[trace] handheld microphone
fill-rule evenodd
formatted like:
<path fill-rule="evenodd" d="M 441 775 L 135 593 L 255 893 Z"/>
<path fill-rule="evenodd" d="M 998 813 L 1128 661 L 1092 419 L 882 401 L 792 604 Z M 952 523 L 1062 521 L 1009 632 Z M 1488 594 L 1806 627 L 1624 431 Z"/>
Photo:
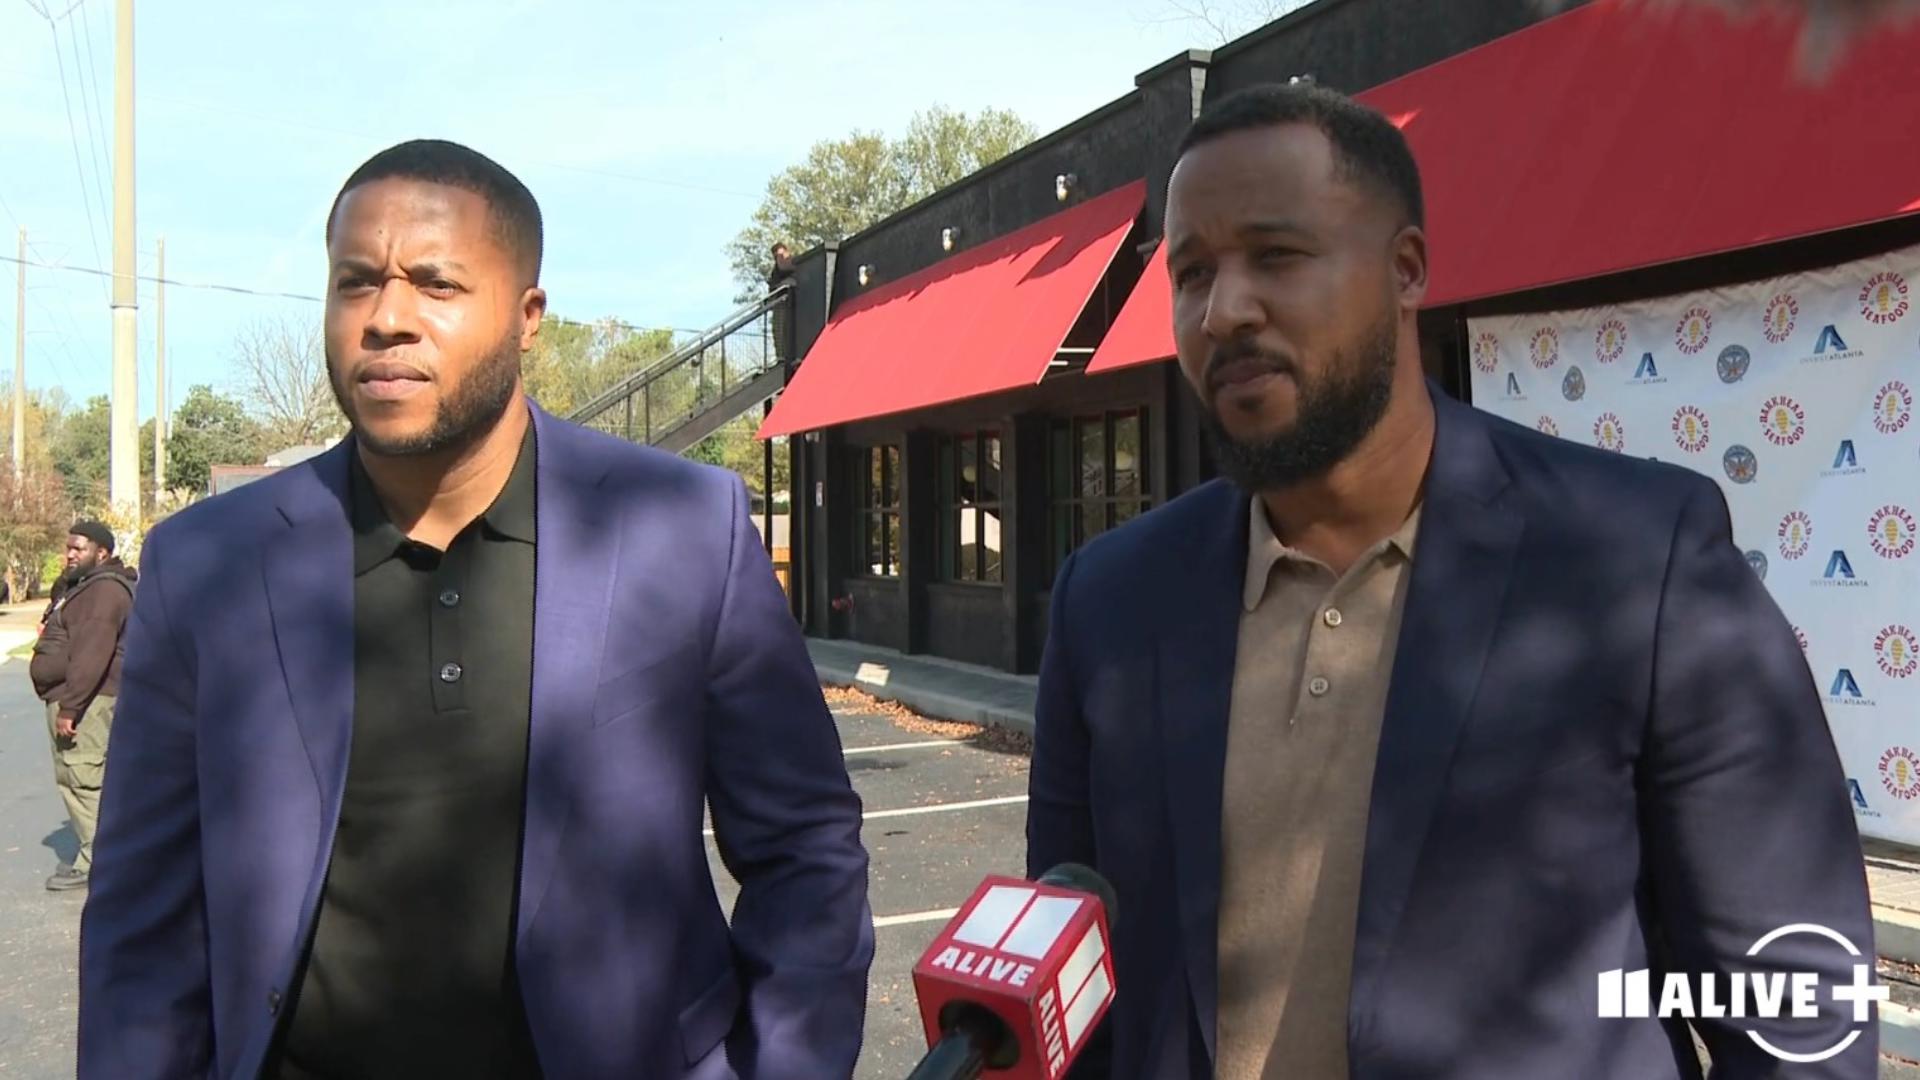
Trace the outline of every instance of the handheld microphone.
<path fill-rule="evenodd" d="M 1035 881 L 989 875 L 933 940 L 914 969 L 913 978 L 930 1049 L 908 1080 L 972 1080 L 987 1071 L 997 1080 L 1059 1080 L 1113 1001 L 1114 981 L 1108 941 L 1115 908 L 1113 888 L 1092 869 L 1071 862 L 1054 867 Z"/>

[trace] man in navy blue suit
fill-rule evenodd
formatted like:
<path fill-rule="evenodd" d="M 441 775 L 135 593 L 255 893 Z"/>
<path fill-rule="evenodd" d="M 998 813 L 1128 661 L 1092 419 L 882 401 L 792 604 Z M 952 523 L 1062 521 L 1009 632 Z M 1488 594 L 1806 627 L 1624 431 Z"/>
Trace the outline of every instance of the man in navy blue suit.
<path fill-rule="evenodd" d="M 1201 401 L 1224 477 L 1084 547 L 1059 574 L 1040 685 L 1028 831 L 1033 871 L 1070 859 L 1095 865 L 1117 888 L 1116 1002 L 1085 1075 L 1127 1077 L 1660 1080 L 1701 1074 L 1685 1019 L 1602 1019 L 1603 975 L 1648 971 L 1656 1002 L 1669 973 L 1716 978 L 1725 1005 L 1728 972 L 1812 972 L 1821 976 L 1816 1018 L 1696 1021 L 1720 1077 L 1873 1077 L 1874 1025 L 1828 991 L 1871 976 L 1871 923 L 1859 840 L 1820 700 L 1791 629 L 1734 545 L 1721 492 L 1697 474 L 1547 437 L 1449 400 L 1423 376 L 1416 321 L 1429 274 L 1418 169 L 1397 127 L 1333 91 L 1294 85 L 1246 90 L 1202 115 L 1185 139 L 1170 183 L 1165 228 L 1179 365 Z M 1797 932 L 1746 955 L 1771 930 L 1816 923 L 1852 941 L 1864 959 L 1819 934 Z M 1810 1056 L 1852 1039 L 1819 1063 L 1789 1064 L 1761 1045 Z"/>
<path fill-rule="evenodd" d="M 800 633 L 751 523 L 740 478 L 556 420 L 523 397 L 520 358 L 536 345 L 544 313 L 539 207 L 520 181 L 481 154 L 451 143 L 418 140 L 376 154 L 346 181 L 329 220 L 325 339 L 329 374 L 353 435 L 324 455 L 173 516 L 150 534 L 128 635 L 115 750 L 81 937 L 79 1075 L 87 1080 L 221 1078 L 848 1077 L 859 1049 L 872 935 L 859 803 Z M 708 806 L 719 853 L 741 887 L 730 921 L 716 899 L 701 829 Z"/>

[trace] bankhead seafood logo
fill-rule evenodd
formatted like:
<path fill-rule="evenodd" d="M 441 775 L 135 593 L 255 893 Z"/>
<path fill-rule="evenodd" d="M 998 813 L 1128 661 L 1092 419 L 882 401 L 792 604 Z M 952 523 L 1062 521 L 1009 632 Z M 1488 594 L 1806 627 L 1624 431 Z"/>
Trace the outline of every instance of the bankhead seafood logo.
<path fill-rule="evenodd" d="M 1909 309 L 1908 294 L 1909 288 L 1903 277 L 1895 272 L 1881 272 L 1870 278 L 1859 294 L 1862 315 L 1877 325 L 1885 325 L 1897 321 L 1905 315 Z"/>
<path fill-rule="evenodd" d="M 1729 385 L 1740 381 L 1748 371 L 1751 361 L 1750 352 L 1744 347 L 1734 343 L 1722 350 L 1716 361 L 1716 371 L 1721 381 Z"/>
<path fill-rule="evenodd" d="M 1728 448 L 1723 457 L 1723 467 L 1730 480 L 1738 484 L 1752 483 L 1757 474 L 1757 459 L 1749 448 L 1737 444 Z"/>
<path fill-rule="evenodd" d="M 1705 348 L 1711 339 L 1712 325 L 1712 313 L 1704 307 L 1694 307 L 1686 312 L 1677 324 L 1675 334 L 1676 344 L 1682 353 L 1689 355 L 1697 354 Z"/>
<path fill-rule="evenodd" d="M 1891 625 L 1886 627 L 1877 635 L 1874 648 L 1878 665 L 1883 672 L 1893 678 L 1908 678 L 1920 667 L 1920 642 L 1905 625 Z"/>
<path fill-rule="evenodd" d="M 1876 398 L 1873 421 L 1877 430 L 1883 434 L 1892 434 L 1903 430 L 1912 417 L 1913 394 L 1905 384 L 1897 380 L 1888 383 L 1879 390 Z"/>
<path fill-rule="evenodd" d="M 1785 516 L 1777 529 L 1777 536 L 1781 555 L 1788 560 L 1795 560 L 1805 555 L 1809 549 L 1813 532 L 1810 518 L 1806 513 L 1796 510 Z"/>
<path fill-rule="evenodd" d="M 1542 415 L 1536 423 L 1537 430 L 1548 435 L 1557 437 L 1560 433 L 1557 424 L 1551 417 Z"/>
<path fill-rule="evenodd" d="M 1619 359 L 1626 352 L 1627 327 L 1623 320 L 1616 318 L 1606 320 L 1596 332 L 1596 360 L 1603 364 L 1609 364 Z"/>
<path fill-rule="evenodd" d="M 1532 364 L 1538 369 L 1545 370 L 1550 368 L 1556 363 L 1559 356 L 1559 344 L 1557 331 L 1551 327 L 1543 327 L 1534 333 L 1530 342 L 1529 353 Z"/>
<path fill-rule="evenodd" d="M 1490 374 L 1496 371 L 1498 364 L 1498 355 L 1499 345 L 1497 337 L 1492 332 L 1482 332 L 1475 339 L 1472 346 L 1472 358 L 1475 368 L 1483 373 Z"/>
<path fill-rule="evenodd" d="M 1904 747 L 1891 747 L 1880 757 L 1879 768 L 1883 783 L 1891 794 L 1904 800 L 1910 800 L 1920 794 L 1920 761 L 1912 751 Z"/>
<path fill-rule="evenodd" d="M 1768 400 L 1763 408 L 1761 417 L 1767 439 L 1778 446 L 1789 446 L 1797 444 L 1804 435 L 1806 416 L 1804 409 L 1797 401 L 1785 395 L 1776 395 Z"/>
<path fill-rule="evenodd" d="M 1705 449 L 1709 442 L 1709 422 L 1707 416 L 1698 407 L 1686 405 L 1678 409 L 1672 418 L 1671 429 L 1677 445 L 1688 453 L 1696 453 Z"/>
<path fill-rule="evenodd" d="M 1618 417 L 1612 412 L 1605 412 L 1595 422 L 1593 430 L 1596 443 L 1601 448 L 1617 452 L 1623 451 L 1625 446 L 1623 425 Z"/>
<path fill-rule="evenodd" d="M 1915 545 L 1916 522 L 1913 516 L 1903 507 L 1888 504 L 1875 511 L 1867 525 L 1872 547 L 1882 558 L 1901 559 L 1912 553 Z"/>
<path fill-rule="evenodd" d="M 1786 341 L 1796 326 L 1799 310 L 1795 298 L 1790 294 L 1783 293 L 1775 296 L 1766 308 L 1764 334 L 1769 342 L 1776 344 Z"/>

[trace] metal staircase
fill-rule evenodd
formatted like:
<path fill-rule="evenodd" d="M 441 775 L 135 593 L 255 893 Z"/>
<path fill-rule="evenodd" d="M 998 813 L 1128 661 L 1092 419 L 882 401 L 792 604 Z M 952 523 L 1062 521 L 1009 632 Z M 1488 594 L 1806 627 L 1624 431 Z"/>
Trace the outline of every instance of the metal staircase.
<path fill-rule="evenodd" d="M 784 284 L 764 298 L 747 305 L 667 355 L 630 375 L 567 417 L 572 421 L 637 442 L 681 453 L 780 391 L 786 377 L 782 358 L 790 355 L 792 286 Z"/>

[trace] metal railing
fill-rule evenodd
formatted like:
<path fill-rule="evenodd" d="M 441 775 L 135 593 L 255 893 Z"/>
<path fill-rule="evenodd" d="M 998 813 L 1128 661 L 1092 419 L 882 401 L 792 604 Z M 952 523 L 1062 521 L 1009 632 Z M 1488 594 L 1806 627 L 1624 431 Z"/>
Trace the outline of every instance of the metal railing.
<path fill-rule="evenodd" d="M 680 451 L 771 396 L 779 387 L 782 362 L 788 350 L 777 346 L 776 335 L 790 335 L 792 285 L 783 285 L 629 376 L 572 413 L 568 419 L 633 441 Z"/>

